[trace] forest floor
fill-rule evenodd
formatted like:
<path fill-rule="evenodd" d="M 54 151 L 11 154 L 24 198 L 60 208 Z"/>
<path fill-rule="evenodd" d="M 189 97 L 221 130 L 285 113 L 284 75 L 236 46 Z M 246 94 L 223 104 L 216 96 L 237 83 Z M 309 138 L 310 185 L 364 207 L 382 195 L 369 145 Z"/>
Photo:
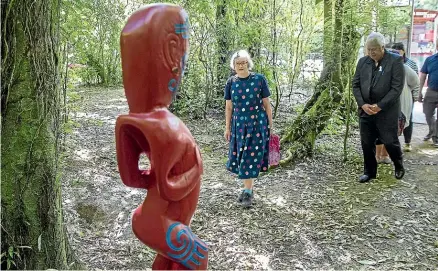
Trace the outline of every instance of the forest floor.
<path fill-rule="evenodd" d="M 405 154 L 406 176 L 401 180 L 395 180 L 391 165 L 379 165 L 379 178 L 368 184 L 360 184 L 356 181 L 362 170 L 361 153 L 356 126 L 348 140 L 348 162 L 342 162 L 343 128 L 333 124 L 317 142 L 314 156 L 292 166 L 280 168 L 264 174 L 256 181 L 254 208 L 244 210 L 235 202 L 241 186 L 225 169 L 227 146 L 223 139 L 224 119 L 210 116 L 207 120 L 184 120 L 200 146 L 204 165 L 204 172 L 198 208 L 194 216 L 191 227 L 194 233 L 209 244 L 209 269 L 259 269 L 263 270 L 294 269 L 360 269 L 416 269 L 438 269 L 438 150 L 421 141 L 426 129 L 425 125 L 414 124 L 413 151 Z M 70 118 L 70 132 L 66 140 L 66 150 L 64 159 L 63 194 L 64 214 L 70 240 L 77 257 L 90 269 L 146 269 L 150 267 L 155 254 L 137 239 L 131 231 L 131 213 L 143 200 L 147 191 L 124 186 L 120 179 L 116 161 L 114 127 L 117 116 L 128 111 L 123 89 L 79 88 L 69 94 L 72 107 Z M 282 105 L 274 127 L 281 129 L 293 115 L 290 105 Z"/>

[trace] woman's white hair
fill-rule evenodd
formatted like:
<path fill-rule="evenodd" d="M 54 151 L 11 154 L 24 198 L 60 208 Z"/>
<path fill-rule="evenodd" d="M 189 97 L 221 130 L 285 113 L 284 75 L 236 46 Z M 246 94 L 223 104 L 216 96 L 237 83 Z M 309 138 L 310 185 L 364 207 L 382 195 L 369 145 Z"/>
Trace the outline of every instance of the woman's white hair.
<path fill-rule="evenodd" d="M 245 50 L 240 50 L 236 52 L 232 55 L 230 62 L 230 65 L 231 69 L 235 70 L 235 63 L 234 63 L 236 58 L 242 57 L 247 59 L 248 65 L 248 69 L 251 70 L 254 66 L 254 64 L 251 58 L 249 53 Z"/>
<path fill-rule="evenodd" d="M 373 32 L 367 37 L 366 42 L 367 43 L 377 44 L 382 47 L 385 46 L 385 40 L 384 36 L 380 33 L 376 32 Z"/>

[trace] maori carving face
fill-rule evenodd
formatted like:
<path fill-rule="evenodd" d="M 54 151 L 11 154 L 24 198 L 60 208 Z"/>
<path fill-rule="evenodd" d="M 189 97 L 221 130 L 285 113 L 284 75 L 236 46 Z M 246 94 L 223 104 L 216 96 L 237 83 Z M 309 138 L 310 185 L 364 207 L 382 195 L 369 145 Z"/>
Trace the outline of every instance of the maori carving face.
<path fill-rule="evenodd" d="M 168 107 L 172 101 L 172 97 L 177 90 L 183 75 L 189 52 L 189 35 L 190 27 L 187 13 L 180 7 L 175 5 L 154 4 L 148 5 L 134 13 L 129 19 L 122 31 L 120 40 L 123 75 L 123 81 L 130 113 L 139 113 L 148 112 L 155 108 Z"/>

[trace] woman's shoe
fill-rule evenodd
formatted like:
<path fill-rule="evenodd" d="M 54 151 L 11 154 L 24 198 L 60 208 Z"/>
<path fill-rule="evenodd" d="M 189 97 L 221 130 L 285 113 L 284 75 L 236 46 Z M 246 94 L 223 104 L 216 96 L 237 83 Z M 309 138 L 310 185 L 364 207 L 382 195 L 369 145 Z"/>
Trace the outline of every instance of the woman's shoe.
<path fill-rule="evenodd" d="M 387 156 L 382 158 L 382 162 L 380 163 L 387 164 L 391 164 L 392 162 L 392 160 Z"/>
<path fill-rule="evenodd" d="M 412 147 L 410 143 L 406 143 L 404 146 L 404 152 L 411 152 L 412 151 Z"/>
<path fill-rule="evenodd" d="M 237 200 L 239 203 L 243 203 L 242 202 L 245 192 L 243 189 L 242 192 L 239 196 Z"/>
<path fill-rule="evenodd" d="M 251 207 L 253 199 L 253 193 L 244 192 L 242 200 L 242 206 L 246 208 L 247 208 Z"/>

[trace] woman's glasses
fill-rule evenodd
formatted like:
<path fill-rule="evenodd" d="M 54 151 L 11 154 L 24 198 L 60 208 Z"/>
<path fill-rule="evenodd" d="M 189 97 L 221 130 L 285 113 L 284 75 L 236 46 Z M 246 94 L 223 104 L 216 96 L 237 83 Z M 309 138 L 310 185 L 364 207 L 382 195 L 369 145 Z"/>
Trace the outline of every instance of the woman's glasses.
<path fill-rule="evenodd" d="M 235 65 L 238 66 L 243 66 L 247 64 L 249 62 L 245 61 L 243 62 L 236 62 Z"/>

